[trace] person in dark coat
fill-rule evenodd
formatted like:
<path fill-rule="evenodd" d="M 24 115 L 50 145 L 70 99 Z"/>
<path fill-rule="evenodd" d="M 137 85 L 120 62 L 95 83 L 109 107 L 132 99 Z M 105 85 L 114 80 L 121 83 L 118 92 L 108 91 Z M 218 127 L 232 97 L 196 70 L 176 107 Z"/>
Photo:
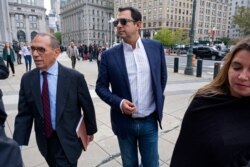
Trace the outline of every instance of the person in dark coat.
<path fill-rule="evenodd" d="M 184 116 L 179 136 L 174 149 L 171 162 L 169 167 L 249 167 L 250 165 L 250 102 L 250 36 L 238 43 L 230 53 L 225 57 L 223 66 L 215 79 L 208 84 L 199 89 L 194 95 L 192 100 Z"/>
<path fill-rule="evenodd" d="M 22 51 L 21 53 L 21 47 L 19 42 L 18 42 L 14 45 L 13 46 L 14 50 L 17 56 L 17 62 L 18 64 L 22 64 L 21 60 L 22 58 L 22 54 L 21 56 Z"/>
<path fill-rule="evenodd" d="M 87 137 L 89 142 L 93 141 L 94 135 L 97 131 L 94 106 L 83 74 L 75 70 L 65 67 L 56 60 L 60 53 L 60 48 L 58 40 L 53 35 L 45 33 L 38 33 L 32 41 L 31 46 L 31 53 L 36 66 L 36 68 L 24 74 L 21 80 L 19 95 L 18 109 L 18 113 L 15 119 L 15 125 L 13 137 L 21 147 L 23 145 L 28 145 L 33 123 L 38 149 L 50 167 L 76 167 L 78 159 L 82 152 L 81 142 L 77 136 L 76 131 L 77 125 L 83 114 L 86 125 Z"/>
<path fill-rule="evenodd" d="M 17 143 L 13 140 L 6 136 L 5 129 L 4 131 L 4 126 L 7 116 L 2 99 L 2 92 L 0 88 L 0 158 L 1 156 L 0 165 L 2 167 L 22 167 L 22 160 L 20 150 Z M 5 64 L 4 63 L 3 59 L 0 57 L 0 79 L 6 79 L 9 75 L 9 71 Z"/>
<path fill-rule="evenodd" d="M 11 70 L 13 74 L 14 77 L 15 73 L 15 69 L 14 67 L 15 55 L 14 50 L 10 45 L 9 43 L 5 43 L 5 46 L 3 50 L 3 58 L 7 63 L 7 67 L 8 69 L 10 65 L 11 69 Z"/>

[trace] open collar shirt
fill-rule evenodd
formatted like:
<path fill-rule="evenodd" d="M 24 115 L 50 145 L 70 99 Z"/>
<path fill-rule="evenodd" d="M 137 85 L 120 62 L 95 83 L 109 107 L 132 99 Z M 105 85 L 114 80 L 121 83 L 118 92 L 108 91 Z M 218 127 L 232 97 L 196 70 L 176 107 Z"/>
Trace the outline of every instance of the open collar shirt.
<path fill-rule="evenodd" d="M 149 116 L 151 113 L 155 111 L 156 106 L 155 105 L 152 87 L 152 83 L 150 67 L 147 55 L 145 49 L 141 40 L 141 38 L 139 38 L 136 43 L 136 47 L 133 49 L 131 45 L 124 42 L 123 43 L 123 49 L 125 57 L 126 66 L 129 80 L 131 93 L 132 97 L 132 102 L 135 104 L 136 108 L 136 112 L 131 116 L 135 118 Z"/>

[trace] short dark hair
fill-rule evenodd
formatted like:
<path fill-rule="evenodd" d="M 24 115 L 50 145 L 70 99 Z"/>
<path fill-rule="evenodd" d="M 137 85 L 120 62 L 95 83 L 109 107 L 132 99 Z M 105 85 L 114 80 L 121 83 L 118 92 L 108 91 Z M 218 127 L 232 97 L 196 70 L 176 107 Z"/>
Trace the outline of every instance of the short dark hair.
<path fill-rule="evenodd" d="M 127 10 L 131 11 L 131 16 L 134 21 L 141 21 L 142 20 L 142 16 L 140 12 L 140 11 L 135 8 L 131 7 L 121 7 L 117 9 L 119 10 L 117 11 L 121 12 Z"/>
<path fill-rule="evenodd" d="M 56 48 L 60 48 L 60 44 L 56 37 L 54 35 L 47 33 L 38 33 L 34 38 L 38 36 L 48 36 L 50 39 L 51 44 L 51 48 L 56 49 Z"/>

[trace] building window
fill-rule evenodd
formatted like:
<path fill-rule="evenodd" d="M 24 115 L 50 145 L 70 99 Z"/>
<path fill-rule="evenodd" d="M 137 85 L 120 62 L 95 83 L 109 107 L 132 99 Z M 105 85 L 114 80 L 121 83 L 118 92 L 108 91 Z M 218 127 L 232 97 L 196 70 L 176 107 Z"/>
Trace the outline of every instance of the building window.
<path fill-rule="evenodd" d="M 32 22 L 37 22 L 37 16 L 29 16 L 29 21 Z"/>
<path fill-rule="evenodd" d="M 30 23 L 30 28 L 35 29 L 37 28 L 37 23 Z"/>
<path fill-rule="evenodd" d="M 16 27 L 19 28 L 23 28 L 24 27 L 24 23 L 22 22 L 16 22 Z"/>
<path fill-rule="evenodd" d="M 15 20 L 18 20 L 16 21 L 20 20 L 19 21 L 25 19 L 24 18 L 24 15 L 20 14 L 15 14 Z"/>

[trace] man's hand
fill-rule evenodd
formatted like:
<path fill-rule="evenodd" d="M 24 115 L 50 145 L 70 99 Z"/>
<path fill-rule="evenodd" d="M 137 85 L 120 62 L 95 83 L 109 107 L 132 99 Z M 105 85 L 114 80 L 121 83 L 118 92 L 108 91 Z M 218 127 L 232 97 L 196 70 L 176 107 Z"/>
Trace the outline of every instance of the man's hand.
<path fill-rule="evenodd" d="M 131 102 L 127 100 L 125 100 L 122 102 L 122 106 L 121 107 L 124 114 L 131 115 L 136 111 L 136 109 L 135 105 Z"/>

